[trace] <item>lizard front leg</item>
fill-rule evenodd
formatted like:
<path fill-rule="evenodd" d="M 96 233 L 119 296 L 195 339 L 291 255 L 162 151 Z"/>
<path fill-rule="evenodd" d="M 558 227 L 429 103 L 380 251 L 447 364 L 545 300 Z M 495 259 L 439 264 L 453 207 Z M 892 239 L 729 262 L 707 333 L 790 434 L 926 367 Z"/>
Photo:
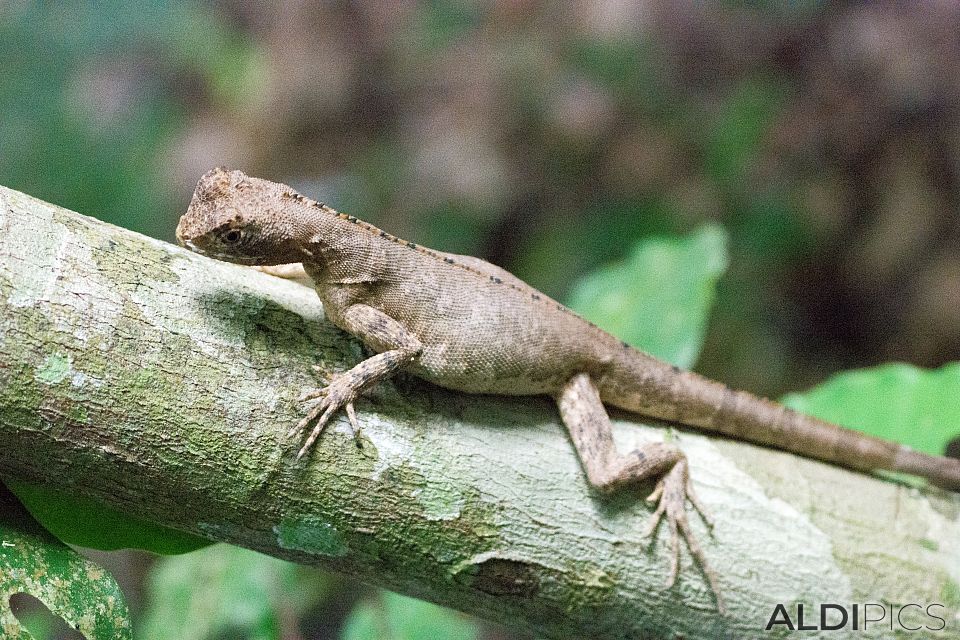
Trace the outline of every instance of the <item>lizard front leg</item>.
<path fill-rule="evenodd" d="M 356 304 L 347 308 L 341 315 L 343 328 L 380 353 L 361 362 L 346 372 L 332 376 L 328 385 L 322 389 L 306 394 L 302 399 L 323 398 L 290 432 L 288 438 L 298 434 L 316 419 L 316 424 L 297 455 L 298 460 L 307 453 L 334 414 L 341 408 L 345 409 L 355 435 L 360 433 L 353 402 L 363 391 L 394 372 L 398 368 L 411 362 L 422 351 L 422 345 L 418 339 L 397 321 L 378 310 L 364 304 Z"/>
<path fill-rule="evenodd" d="M 569 432 L 590 484 L 601 490 L 607 491 L 651 477 L 661 476 L 654 490 L 646 501 L 658 504 L 645 535 L 651 535 L 665 516 L 671 533 L 671 556 L 670 571 L 666 586 L 672 586 L 677 576 L 679 563 L 679 544 L 681 535 L 706 576 L 721 614 L 725 608 L 717 582 L 717 576 L 708 562 L 689 524 L 685 508 L 688 498 L 708 524 L 712 525 L 695 494 L 689 476 L 686 456 L 678 448 L 662 443 L 649 443 L 626 454 L 619 453 L 615 446 L 611 424 L 597 389 L 588 374 L 580 373 L 571 378 L 556 397 L 562 419 Z"/>
<path fill-rule="evenodd" d="M 314 281 L 306 271 L 302 263 L 288 263 L 268 266 L 253 266 L 251 268 L 276 277 L 293 281 L 303 285 L 312 289 L 314 288 Z"/>

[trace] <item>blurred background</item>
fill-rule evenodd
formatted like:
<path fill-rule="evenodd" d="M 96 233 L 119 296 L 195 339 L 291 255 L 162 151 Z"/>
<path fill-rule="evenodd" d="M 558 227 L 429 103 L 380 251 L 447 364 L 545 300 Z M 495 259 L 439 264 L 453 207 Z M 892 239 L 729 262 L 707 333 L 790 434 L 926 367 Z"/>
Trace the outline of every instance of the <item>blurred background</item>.
<path fill-rule="evenodd" d="M 652 234 L 689 232 L 708 220 L 718 222 L 730 232 L 730 266 L 720 285 L 699 372 L 772 397 L 810 386 L 834 372 L 898 359 L 932 367 L 960 357 L 960 5 L 951 2 L 893 3 L 756 2 L 743 9 L 728 3 L 628 1 L 546 3 L 521 0 L 459 1 L 246 1 L 40 2 L 0 0 L 0 184 L 168 241 L 201 173 L 218 164 L 279 181 L 411 240 L 441 249 L 485 257 L 561 300 L 576 277 L 627 254 L 637 240 Z M 176 629 L 173 638 L 303 638 L 376 637 L 405 623 L 441 625 L 416 637 L 508 638 L 507 632 L 453 613 L 244 552 L 217 548 L 163 561 L 135 552 L 96 555 L 120 579 L 141 629 Z M 223 585 L 216 598 L 196 580 Z"/>

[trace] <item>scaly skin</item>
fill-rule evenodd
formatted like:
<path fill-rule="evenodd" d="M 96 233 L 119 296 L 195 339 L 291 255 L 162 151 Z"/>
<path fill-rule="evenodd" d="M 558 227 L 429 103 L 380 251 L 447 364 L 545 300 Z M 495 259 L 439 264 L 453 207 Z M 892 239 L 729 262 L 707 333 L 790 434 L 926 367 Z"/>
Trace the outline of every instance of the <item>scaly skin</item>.
<path fill-rule="evenodd" d="M 960 461 L 920 454 L 896 444 L 832 425 L 664 363 L 621 342 L 507 272 L 478 258 L 448 254 L 415 245 L 302 196 L 288 186 L 217 168 L 201 177 L 189 208 L 178 224 L 177 238 L 190 249 L 215 258 L 248 265 L 266 266 L 302 263 L 333 323 L 361 339 L 378 354 L 333 377 L 328 385 L 303 399 L 321 399 L 289 433 L 296 436 L 314 424 L 297 457 L 305 456 L 335 412 L 344 409 L 356 433 L 360 429 L 353 403 L 361 392 L 401 368 L 440 386 L 470 393 L 554 396 L 591 485 L 607 491 L 651 477 L 661 478 L 649 500 L 658 503 L 649 532 L 665 517 L 671 532 L 672 554 L 668 587 L 676 578 L 680 535 L 703 568 L 722 612 L 723 604 L 717 580 L 688 524 L 685 507 L 687 499 L 704 515 L 689 478 L 686 457 L 678 448 L 656 442 L 625 454 L 616 451 L 604 403 L 654 417 L 708 430 L 864 471 L 887 469 L 917 474 L 957 491 L 960 487 Z"/>

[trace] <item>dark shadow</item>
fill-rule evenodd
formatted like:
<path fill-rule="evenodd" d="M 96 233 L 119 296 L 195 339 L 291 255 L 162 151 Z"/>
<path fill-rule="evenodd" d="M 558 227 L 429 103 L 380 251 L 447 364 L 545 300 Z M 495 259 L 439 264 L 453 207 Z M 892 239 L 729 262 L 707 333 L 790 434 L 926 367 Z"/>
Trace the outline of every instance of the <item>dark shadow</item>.
<path fill-rule="evenodd" d="M 7 486 L 0 480 L 0 523 L 8 525 L 22 532 L 38 536 L 46 540 L 54 540 L 51 534 L 44 529 L 29 513 L 19 500 Z"/>

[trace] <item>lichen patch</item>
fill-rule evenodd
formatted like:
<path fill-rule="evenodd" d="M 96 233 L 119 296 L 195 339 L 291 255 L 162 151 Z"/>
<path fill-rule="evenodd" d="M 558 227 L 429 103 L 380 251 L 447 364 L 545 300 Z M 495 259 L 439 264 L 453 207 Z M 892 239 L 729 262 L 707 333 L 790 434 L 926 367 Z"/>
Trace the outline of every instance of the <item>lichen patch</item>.
<path fill-rule="evenodd" d="M 55 353 L 47 356 L 43 362 L 36 368 L 34 378 L 41 383 L 49 385 L 57 384 L 65 379 L 73 373 L 72 368 L 72 359 L 70 355 L 65 355 L 61 353 Z"/>
<path fill-rule="evenodd" d="M 454 487 L 446 486 L 441 481 L 431 482 L 427 479 L 424 485 L 413 492 L 419 503 L 423 506 L 426 519 L 435 521 L 446 520 L 454 520 L 458 518 L 465 504 L 465 498 Z"/>
<path fill-rule="evenodd" d="M 281 548 L 332 557 L 341 557 L 346 555 L 349 550 L 341 535 L 334 525 L 317 518 L 307 517 L 299 518 L 286 518 L 272 528 L 276 537 L 277 543 Z"/>

